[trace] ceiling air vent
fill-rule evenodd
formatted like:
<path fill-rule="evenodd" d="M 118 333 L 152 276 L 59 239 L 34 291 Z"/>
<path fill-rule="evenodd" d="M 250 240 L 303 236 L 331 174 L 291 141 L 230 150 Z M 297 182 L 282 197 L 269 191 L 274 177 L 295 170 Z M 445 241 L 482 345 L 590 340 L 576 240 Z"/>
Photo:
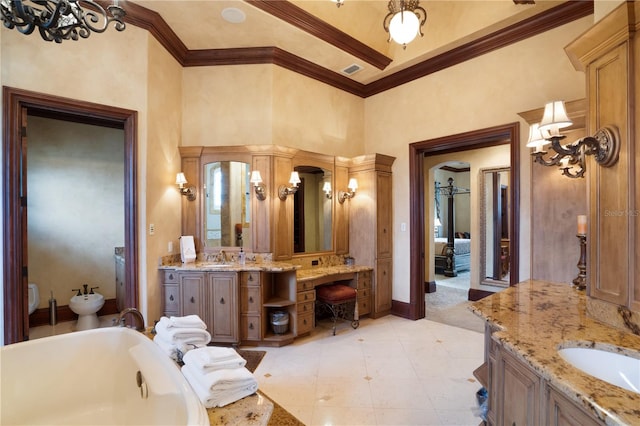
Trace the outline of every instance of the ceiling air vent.
<path fill-rule="evenodd" d="M 343 69 L 342 72 L 347 75 L 352 75 L 364 68 L 363 67 L 357 64 L 353 64 Z"/>

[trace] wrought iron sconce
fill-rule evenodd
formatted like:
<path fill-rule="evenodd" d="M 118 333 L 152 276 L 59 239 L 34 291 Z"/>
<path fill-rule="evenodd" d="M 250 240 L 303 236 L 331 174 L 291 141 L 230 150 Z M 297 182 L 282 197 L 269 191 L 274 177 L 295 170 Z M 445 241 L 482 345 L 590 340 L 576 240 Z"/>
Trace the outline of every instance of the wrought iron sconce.
<path fill-rule="evenodd" d="M 299 183 L 301 182 L 297 171 L 292 171 L 290 177 L 289 183 L 292 185 L 288 187 L 288 186 L 284 185 L 280 185 L 278 189 L 278 195 L 280 200 L 285 201 L 287 196 L 296 193 Z"/>
<path fill-rule="evenodd" d="M 325 194 L 327 199 L 332 199 L 332 191 L 331 184 L 329 181 L 325 181 L 327 182 L 324 182 L 323 187 L 322 189 Z"/>
<path fill-rule="evenodd" d="M 184 196 L 186 196 L 189 201 L 194 201 L 196 198 L 196 190 L 195 186 L 184 187 L 188 183 L 183 172 L 179 172 L 176 176 L 176 183 L 179 187 L 180 193 Z"/>
<path fill-rule="evenodd" d="M 606 126 L 600 129 L 592 136 L 588 136 L 567 145 L 563 145 L 559 142 L 566 137 L 560 134 L 560 129 L 573 125 L 566 113 L 563 101 L 556 101 L 546 104 L 542 120 L 539 124 L 533 124 L 530 128 L 529 140 L 526 146 L 535 149 L 532 153 L 534 161 L 545 166 L 557 166 L 562 170 L 562 174 L 571 178 L 583 177 L 586 169 L 585 155 L 593 155 L 596 162 L 604 167 L 612 167 L 618 160 L 620 146 L 618 130 L 613 126 Z M 543 147 L 550 143 L 555 155 L 544 158 L 547 153 Z"/>
<path fill-rule="evenodd" d="M 350 178 L 348 185 L 348 190 L 347 192 L 341 191 L 339 191 L 338 198 L 339 204 L 343 204 L 346 199 L 350 199 L 354 197 L 356 193 L 358 186 L 357 180 L 354 178 Z"/>
<path fill-rule="evenodd" d="M 254 184 L 254 191 L 258 200 L 263 201 L 266 199 L 266 187 L 263 182 L 260 172 L 256 170 L 251 172 L 250 183 Z"/>

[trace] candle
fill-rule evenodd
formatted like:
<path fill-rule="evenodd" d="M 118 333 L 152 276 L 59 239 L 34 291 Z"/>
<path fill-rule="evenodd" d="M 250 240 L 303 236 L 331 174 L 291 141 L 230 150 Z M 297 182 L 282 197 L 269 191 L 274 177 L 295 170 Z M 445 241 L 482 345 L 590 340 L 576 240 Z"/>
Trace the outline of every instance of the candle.
<path fill-rule="evenodd" d="M 577 229 L 577 233 L 580 235 L 586 235 L 587 223 L 587 216 L 585 215 L 578 215 Z"/>

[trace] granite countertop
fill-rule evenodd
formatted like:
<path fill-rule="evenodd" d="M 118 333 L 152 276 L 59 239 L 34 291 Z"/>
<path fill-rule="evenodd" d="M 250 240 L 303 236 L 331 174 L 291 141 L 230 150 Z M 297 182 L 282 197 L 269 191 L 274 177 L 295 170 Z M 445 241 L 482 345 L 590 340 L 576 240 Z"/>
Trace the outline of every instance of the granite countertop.
<path fill-rule="evenodd" d="M 195 261 L 197 262 L 185 263 L 177 262 L 164 264 L 158 267 L 161 270 L 198 271 L 232 271 L 234 272 L 249 271 L 282 272 L 293 271 L 301 267 L 300 266 L 284 262 L 266 261 L 268 262 L 247 262 L 243 265 L 236 262 L 231 262 L 224 264 L 208 261 Z"/>
<path fill-rule="evenodd" d="M 530 280 L 471 304 L 471 310 L 477 315 L 497 326 L 499 330 L 493 333 L 493 339 L 501 343 L 506 350 L 528 365 L 567 397 L 580 405 L 607 424 L 631 424 L 640 425 L 640 394 L 609 384 L 584 373 L 562 359 L 558 352 L 560 347 L 590 347 L 620 350 L 635 357 L 640 356 L 640 336 L 611 327 L 588 316 L 586 312 L 587 296 L 569 285 Z"/>
<path fill-rule="evenodd" d="M 333 266 L 326 266 L 307 268 L 299 269 L 296 271 L 297 281 L 307 281 L 323 277 L 328 275 L 343 274 L 361 272 L 373 269 L 367 266 L 351 265 L 335 265 Z"/>

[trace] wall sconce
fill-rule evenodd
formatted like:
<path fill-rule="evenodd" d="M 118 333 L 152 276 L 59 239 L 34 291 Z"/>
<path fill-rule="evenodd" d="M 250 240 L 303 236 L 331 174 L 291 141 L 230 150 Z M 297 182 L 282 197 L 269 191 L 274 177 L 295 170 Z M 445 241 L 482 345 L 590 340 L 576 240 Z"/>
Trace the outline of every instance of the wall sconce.
<path fill-rule="evenodd" d="M 329 181 L 325 181 L 327 182 L 324 182 L 323 187 L 322 189 L 328 199 L 332 199 L 332 191 L 331 184 Z"/>
<path fill-rule="evenodd" d="M 530 128 L 530 135 L 526 146 L 535 149 L 531 154 L 535 157 L 534 161 L 546 166 L 559 166 L 563 175 L 573 178 L 583 177 L 586 168 L 585 155 L 593 155 L 597 163 L 604 167 L 611 167 L 617 162 L 620 149 L 618 129 L 612 126 L 606 126 L 600 129 L 592 136 L 588 136 L 567 145 L 561 145 L 559 141 L 566 137 L 560 134 L 560 129 L 571 126 L 572 122 L 567 116 L 563 100 L 546 103 L 542 121 L 538 124 L 533 124 Z M 548 153 L 544 149 L 545 145 L 550 143 L 555 154 L 545 159 L 544 156 Z"/>
<path fill-rule="evenodd" d="M 339 195 L 338 200 L 342 205 L 346 199 L 350 199 L 354 197 L 356 193 L 358 186 L 357 180 L 354 178 L 350 178 L 348 185 L 348 192 L 339 191 Z"/>
<path fill-rule="evenodd" d="M 189 201 L 194 201 L 196 198 L 196 189 L 194 186 L 184 187 L 188 183 L 183 172 L 179 172 L 176 176 L 176 183 L 179 187 L 180 193 L 184 196 L 186 196 Z"/>
<path fill-rule="evenodd" d="M 256 170 L 251 172 L 250 181 L 254 186 L 255 195 L 258 200 L 263 201 L 266 199 L 266 187 L 263 182 L 260 172 Z"/>
<path fill-rule="evenodd" d="M 297 171 L 292 171 L 291 173 L 289 182 L 292 186 L 288 187 L 285 185 L 280 185 L 278 191 L 278 195 L 281 200 L 285 201 L 287 196 L 293 194 L 297 191 L 299 183 L 301 182 Z"/>

